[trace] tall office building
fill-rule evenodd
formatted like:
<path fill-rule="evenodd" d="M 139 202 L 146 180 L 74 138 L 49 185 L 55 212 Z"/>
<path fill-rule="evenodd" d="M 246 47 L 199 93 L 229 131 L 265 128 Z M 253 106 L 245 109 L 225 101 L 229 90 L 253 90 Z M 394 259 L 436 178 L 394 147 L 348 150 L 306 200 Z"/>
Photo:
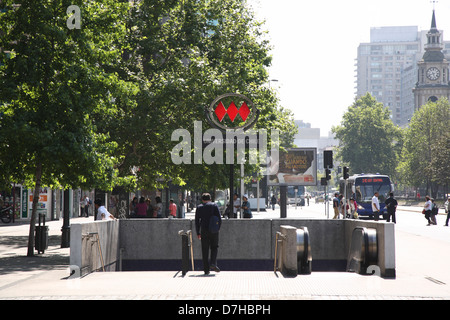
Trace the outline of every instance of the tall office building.
<path fill-rule="evenodd" d="M 432 51 L 437 51 L 438 44 L 429 44 L 428 41 L 432 41 L 431 34 L 439 44 L 443 56 L 447 57 L 447 51 L 450 47 L 450 42 L 443 42 L 443 32 L 436 29 L 435 15 L 433 10 L 431 31 L 418 31 L 418 26 L 379 27 L 370 29 L 370 43 L 361 43 L 358 48 L 356 67 L 356 96 L 361 97 L 368 92 L 390 109 L 393 123 L 402 127 L 407 126 L 417 106 L 415 99 L 414 88 L 416 95 L 416 100 L 418 95 L 422 98 L 426 93 L 422 94 L 425 85 L 431 85 L 424 83 L 419 89 L 415 89 L 420 80 L 418 74 L 425 66 L 432 67 L 428 64 L 423 64 L 419 66 L 419 62 L 430 55 L 425 53 Z M 440 77 L 444 71 L 444 66 L 439 65 L 441 72 Z M 432 83 L 435 87 L 438 83 Z M 444 94 L 436 94 L 440 97 Z"/>
<path fill-rule="evenodd" d="M 391 110 L 392 119 L 394 124 L 401 125 L 402 103 L 402 72 L 407 68 L 416 65 L 420 52 L 421 44 L 418 27 L 413 26 L 398 27 L 387 27 L 371 28 L 371 33 L 370 43 L 363 43 L 358 46 L 357 67 L 357 97 L 363 96 L 368 92 Z M 411 86 L 409 95 L 413 97 L 412 90 L 413 86 Z"/>

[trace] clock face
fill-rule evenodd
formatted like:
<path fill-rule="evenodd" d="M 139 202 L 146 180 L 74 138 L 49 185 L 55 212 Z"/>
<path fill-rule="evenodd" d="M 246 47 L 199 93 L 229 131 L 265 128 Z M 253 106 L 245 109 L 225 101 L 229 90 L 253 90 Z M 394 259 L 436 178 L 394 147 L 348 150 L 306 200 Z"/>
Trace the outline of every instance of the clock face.
<path fill-rule="evenodd" d="M 431 80 L 436 80 L 438 79 L 440 75 L 440 71 L 436 67 L 432 67 L 428 69 L 426 75 L 427 73 L 427 77 Z"/>

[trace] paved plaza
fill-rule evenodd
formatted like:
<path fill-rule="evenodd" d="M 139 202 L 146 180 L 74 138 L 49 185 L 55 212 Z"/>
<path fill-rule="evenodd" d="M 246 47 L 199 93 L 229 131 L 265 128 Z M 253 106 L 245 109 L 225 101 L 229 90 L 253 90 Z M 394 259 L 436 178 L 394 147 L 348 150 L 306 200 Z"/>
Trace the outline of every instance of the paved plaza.
<path fill-rule="evenodd" d="M 309 275 L 299 275 L 295 278 L 285 278 L 280 272 L 234 272 L 223 270 L 205 277 L 201 271 L 188 272 L 184 277 L 180 272 L 172 271 L 150 272 L 96 272 L 79 279 L 68 279 L 70 248 L 60 249 L 60 237 L 62 221 L 48 221 L 49 231 L 49 248 L 44 253 L 31 258 L 25 256 L 29 224 L 0 225 L 0 299 L 15 299 L 76 300 L 107 299 L 217 300 L 303 300 L 342 299 L 346 300 L 373 299 L 450 299 L 450 277 L 448 273 L 450 241 L 434 241 L 430 248 L 423 238 L 396 228 L 396 279 L 384 279 L 377 276 L 364 276 L 352 273 L 340 272 L 313 272 Z M 288 215 L 294 214 L 304 218 L 317 215 L 321 210 L 296 209 L 290 208 Z M 86 223 L 94 218 L 72 218 L 70 223 Z M 447 232 L 450 239 L 450 230 L 442 226 L 434 230 L 434 234 Z M 276 215 L 276 211 L 258 214 Z M 427 270 L 426 266 L 431 264 L 435 266 Z"/>

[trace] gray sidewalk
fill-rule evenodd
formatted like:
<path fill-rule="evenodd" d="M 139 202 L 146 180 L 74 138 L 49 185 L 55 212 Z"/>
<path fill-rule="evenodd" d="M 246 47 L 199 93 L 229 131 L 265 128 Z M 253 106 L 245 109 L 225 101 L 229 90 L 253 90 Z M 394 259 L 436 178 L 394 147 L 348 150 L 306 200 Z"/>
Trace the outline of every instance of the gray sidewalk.
<path fill-rule="evenodd" d="M 443 282 L 431 276 L 428 277 L 414 271 L 421 266 L 413 265 L 408 261 L 403 261 L 409 256 L 405 252 L 414 252 L 415 243 L 411 243 L 412 248 L 403 248 L 411 241 L 408 236 L 404 241 L 402 232 L 397 232 L 398 243 L 402 246 L 402 251 L 397 256 L 397 279 L 385 279 L 375 276 L 362 276 L 357 274 L 341 272 L 314 272 L 310 275 L 299 275 L 295 278 L 284 278 L 280 273 L 268 272 L 230 272 L 224 271 L 206 276 L 201 272 L 189 272 L 183 277 L 180 272 L 97 272 L 79 279 L 68 279 L 70 248 L 60 249 L 61 221 L 49 221 L 50 246 L 43 254 L 30 258 L 26 257 L 26 242 L 28 231 L 28 225 L 0 225 L 0 299 L 40 299 L 51 300 L 60 299 L 64 300 L 75 299 L 126 299 L 201 300 L 244 300 L 343 299 L 347 300 L 368 299 L 450 299 L 450 283 L 447 279 Z M 82 223 L 91 221 L 93 217 L 72 219 L 70 223 Z M 446 246 L 436 250 L 449 250 Z"/>
<path fill-rule="evenodd" d="M 400 275 L 393 281 L 374 276 L 361 276 L 356 274 L 339 272 L 314 272 L 310 275 L 300 275 L 295 278 L 284 278 L 280 273 L 266 272 L 222 272 L 206 276 L 201 272 L 189 272 L 183 277 L 180 272 L 97 272 L 80 279 L 67 279 L 68 268 L 61 265 L 56 267 L 12 272 L 8 276 L 0 275 L 0 299 L 42 299 L 51 300 L 84 299 L 88 300 L 95 299 L 130 299 L 211 300 L 293 300 L 342 299 L 347 300 L 370 299 L 450 299 L 450 290 L 448 286 L 423 278 Z"/>
<path fill-rule="evenodd" d="M 52 270 L 16 275 L 13 281 L 0 287 L 0 299 L 44 299 L 51 300 L 84 299 L 88 300 L 95 299 L 115 299 L 184 300 L 304 300 L 331 299 L 347 300 L 372 299 L 449 299 L 450 293 L 447 286 L 436 284 L 425 279 L 415 279 L 407 277 L 400 277 L 395 280 L 387 280 L 374 276 L 361 276 L 349 273 L 317 272 L 292 278 L 284 278 L 279 273 L 267 272 L 227 272 L 206 276 L 199 272 L 189 272 L 183 278 L 180 273 L 172 272 L 136 272 L 106 273 L 98 272 L 79 279 L 63 279 L 68 276 L 66 270 Z"/>

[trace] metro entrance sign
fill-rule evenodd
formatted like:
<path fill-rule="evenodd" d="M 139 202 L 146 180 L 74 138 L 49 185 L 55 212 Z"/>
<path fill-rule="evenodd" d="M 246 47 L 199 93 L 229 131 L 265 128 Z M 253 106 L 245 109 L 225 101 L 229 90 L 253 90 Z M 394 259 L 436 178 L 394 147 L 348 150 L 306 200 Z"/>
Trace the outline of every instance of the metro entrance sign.
<path fill-rule="evenodd" d="M 227 93 L 216 98 L 205 110 L 206 119 L 212 127 L 216 128 L 224 132 L 228 130 L 237 130 L 241 129 L 245 131 L 253 127 L 256 123 L 259 117 L 259 111 L 250 99 L 243 95 L 232 93 Z M 234 161 L 230 166 L 229 179 L 230 197 L 229 201 L 230 214 L 232 214 L 233 203 L 234 183 Z M 241 165 L 241 175 L 243 175 L 243 165 Z M 239 141 L 235 140 L 232 142 L 236 145 Z M 241 183 L 241 189 L 244 187 Z M 240 106 L 238 110 L 237 105 Z"/>
<path fill-rule="evenodd" d="M 227 93 L 218 97 L 211 103 L 209 107 L 205 108 L 205 112 L 206 118 L 212 127 L 216 128 L 222 131 L 225 131 L 230 129 L 234 130 L 243 129 L 244 131 L 250 129 L 257 121 L 259 117 L 259 110 L 254 105 L 252 101 L 243 94 Z"/>

